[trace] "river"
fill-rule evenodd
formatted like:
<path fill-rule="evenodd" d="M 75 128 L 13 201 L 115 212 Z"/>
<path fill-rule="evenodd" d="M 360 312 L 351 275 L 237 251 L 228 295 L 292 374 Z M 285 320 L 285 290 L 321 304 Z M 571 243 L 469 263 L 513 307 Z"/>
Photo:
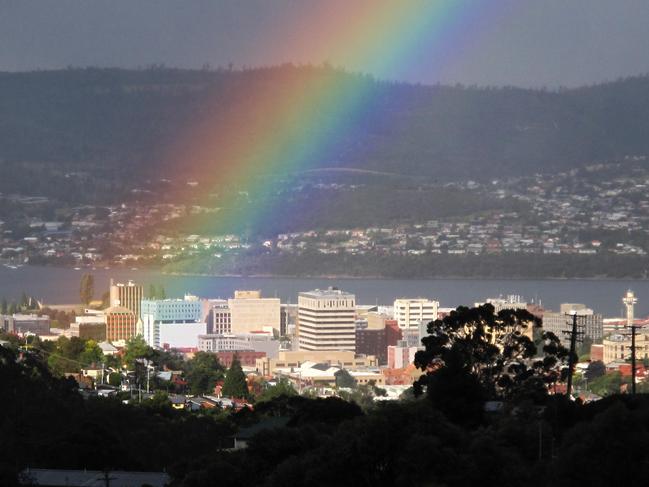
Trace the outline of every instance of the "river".
<path fill-rule="evenodd" d="M 547 309 L 557 310 L 561 302 L 575 302 L 584 303 L 606 317 L 622 316 L 621 298 L 628 288 L 634 291 L 639 300 L 636 310 L 637 317 L 649 315 L 649 280 L 514 280 L 492 279 L 432 279 L 426 280 L 358 279 L 188 276 L 165 275 L 155 271 L 117 269 L 77 270 L 64 268 L 24 266 L 16 269 L 0 266 L 0 296 L 9 299 L 18 299 L 23 291 L 49 304 L 79 303 L 79 283 L 83 272 L 91 272 L 95 278 L 95 293 L 97 297 L 107 290 L 111 276 L 118 281 L 131 279 L 143 284 L 146 292 L 149 284 L 164 285 L 168 297 L 182 297 L 186 292 L 203 297 L 226 298 L 232 296 L 235 289 L 260 289 L 265 296 L 281 298 L 282 302 L 296 303 L 298 292 L 334 286 L 356 294 L 358 304 L 390 304 L 397 297 L 426 297 L 439 300 L 442 307 L 453 307 L 507 294 L 517 294 L 540 303 Z"/>

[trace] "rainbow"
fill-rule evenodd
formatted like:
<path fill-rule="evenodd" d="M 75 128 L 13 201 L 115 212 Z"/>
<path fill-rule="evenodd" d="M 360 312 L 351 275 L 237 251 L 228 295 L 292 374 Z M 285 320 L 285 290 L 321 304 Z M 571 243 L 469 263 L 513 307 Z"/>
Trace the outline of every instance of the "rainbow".
<path fill-rule="evenodd" d="M 185 166 L 200 174 L 200 187 L 207 193 L 218 193 L 221 189 L 245 186 L 258 199 L 269 202 L 276 189 L 266 178 L 257 177 L 260 173 L 279 175 L 316 168 L 335 158 L 337 137 L 352 132 L 366 122 L 364 118 L 375 94 L 371 83 L 350 83 L 338 76 L 325 76 L 320 72 L 311 82 L 299 83 L 297 89 L 282 89 L 283 83 L 270 83 L 266 86 L 249 87 L 245 82 L 234 92 L 215 95 L 213 114 L 208 114 L 177 146 L 176 158 L 183 160 Z M 476 14 L 480 2 L 464 0 L 325 0 L 317 3 L 317 11 L 308 13 L 310 18 L 319 19 L 317 27 L 303 25 L 287 26 L 291 34 L 292 52 L 303 58 L 308 57 L 316 62 L 326 62 L 333 59 L 338 65 L 353 69 L 359 65 L 378 79 L 397 80 L 417 63 L 432 59 L 440 65 L 440 59 L 449 56 L 468 17 Z M 261 204 L 244 216 L 248 226 L 253 228 L 273 210 L 271 204 Z M 218 112 L 219 97 L 226 97 L 238 110 L 228 113 Z M 250 134 L 263 134 L 255 140 L 251 140 Z M 278 53 L 267 49 L 270 59 Z"/>

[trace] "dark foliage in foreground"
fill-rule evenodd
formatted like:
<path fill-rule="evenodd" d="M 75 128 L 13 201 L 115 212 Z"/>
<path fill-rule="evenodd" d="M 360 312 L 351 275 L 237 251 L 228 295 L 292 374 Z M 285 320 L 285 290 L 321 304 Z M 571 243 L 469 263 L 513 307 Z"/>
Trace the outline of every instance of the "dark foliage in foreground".
<path fill-rule="evenodd" d="M 53 377 L 36 357 L 18 357 L 12 350 L 0 347 L 0 452 L 0 485 L 14 485 L 17 472 L 26 467 L 155 470 L 167 469 L 174 478 L 174 486 L 283 486 L 290 485 L 331 486 L 491 485 L 518 486 L 624 485 L 648 475 L 646 445 L 649 440 L 649 396 L 613 396 L 587 406 L 567 401 L 562 397 L 545 397 L 534 402 L 525 398 L 508 400 L 502 413 L 486 413 L 480 408 L 468 408 L 461 421 L 450 419 L 427 398 L 379 405 L 364 413 L 357 405 L 334 398 L 320 399 L 281 396 L 257 405 L 255 412 L 241 412 L 223 419 L 223 415 L 198 415 L 175 411 L 163 405 L 126 406 L 116 401 L 103 399 L 82 400 L 71 382 Z M 288 419 L 282 427 L 258 431 L 245 450 L 227 451 L 219 448 L 223 439 L 229 437 L 237 426 L 244 428 L 263 422 L 272 423 L 279 418 Z M 457 386 L 453 393 L 458 403 L 475 404 L 475 388 Z"/>

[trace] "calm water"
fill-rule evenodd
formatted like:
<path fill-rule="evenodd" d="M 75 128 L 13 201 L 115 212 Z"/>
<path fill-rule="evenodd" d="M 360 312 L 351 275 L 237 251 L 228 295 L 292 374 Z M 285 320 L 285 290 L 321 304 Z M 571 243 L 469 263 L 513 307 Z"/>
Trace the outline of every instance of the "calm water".
<path fill-rule="evenodd" d="M 277 296 L 284 302 L 296 303 L 298 291 L 336 286 L 344 290 L 355 293 L 360 304 L 389 304 L 397 297 L 428 297 L 438 299 L 442 307 L 450 307 L 508 294 L 519 294 L 530 300 L 541 301 L 544 307 L 556 310 L 561 302 L 582 302 L 607 316 L 621 316 L 621 296 L 630 287 L 639 299 L 635 316 L 649 315 L 649 281 L 601 280 L 502 280 L 442 279 L 420 280 L 266 278 L 211 277 L 193 276 L 171 276 L 152 271 L 108 270 L 100 269 L 92 271 L 44 267 L 23 267 L 14 270 L 0 265 L 0 297 L 17 300 L 23 291 L 49 303 L 75 303 L 79 301 L 79 282 L 83 272 L 92 272 L 95 277 L 95 293 L 98 298 L 107 289 L 111 277 L 120 280 L 132 279 L 144 284 L 146 290 L 151 283 L 163 284 L 169 297 L 181 297 L 185 292 L 204 297 L 230 297 L 235 289 L 260 289 L 265 296 Z"/>

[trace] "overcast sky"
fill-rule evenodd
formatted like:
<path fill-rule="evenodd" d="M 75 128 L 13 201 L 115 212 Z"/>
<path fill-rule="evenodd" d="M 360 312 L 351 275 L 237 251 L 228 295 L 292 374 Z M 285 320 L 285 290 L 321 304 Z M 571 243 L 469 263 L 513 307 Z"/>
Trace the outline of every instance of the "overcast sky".
<path fill-rule="evenodd" d="M 160 63 L 170 66 L 199 68 L 206 63 L 215 66 L 233 63 L 237 66 L 269 65 L 287 62 L 320 64 L 325 61 L 338 66 L 341 62 L 335 58 L 319 59 L 319 54 L 291 41 L 295 25 L 302 29 L 317 28 L 319 20 L 314 14 L 314 3 L 338 2 L 341 19 L 345 16 L 345 3 L 356 0 L 79 0 L 0 0 L 0 70 L 11 71 L 79 66 L 107 66 L 134 67 Z M 619 77 L 649 72 L 649 0 L 475 0 L 477 18 L 469 20 L 447 39 L 448 44 L 434 47 L 452 53 L 441 62 L 419 56 L 416 63 L 394 76 L 408 81 L 527 86 L 573 86 L 615 79 Z M 344 66 L 356 71 L 368 71 L 369 65 Z M 410 0 L 395 0 L 407 7 Z"/>

